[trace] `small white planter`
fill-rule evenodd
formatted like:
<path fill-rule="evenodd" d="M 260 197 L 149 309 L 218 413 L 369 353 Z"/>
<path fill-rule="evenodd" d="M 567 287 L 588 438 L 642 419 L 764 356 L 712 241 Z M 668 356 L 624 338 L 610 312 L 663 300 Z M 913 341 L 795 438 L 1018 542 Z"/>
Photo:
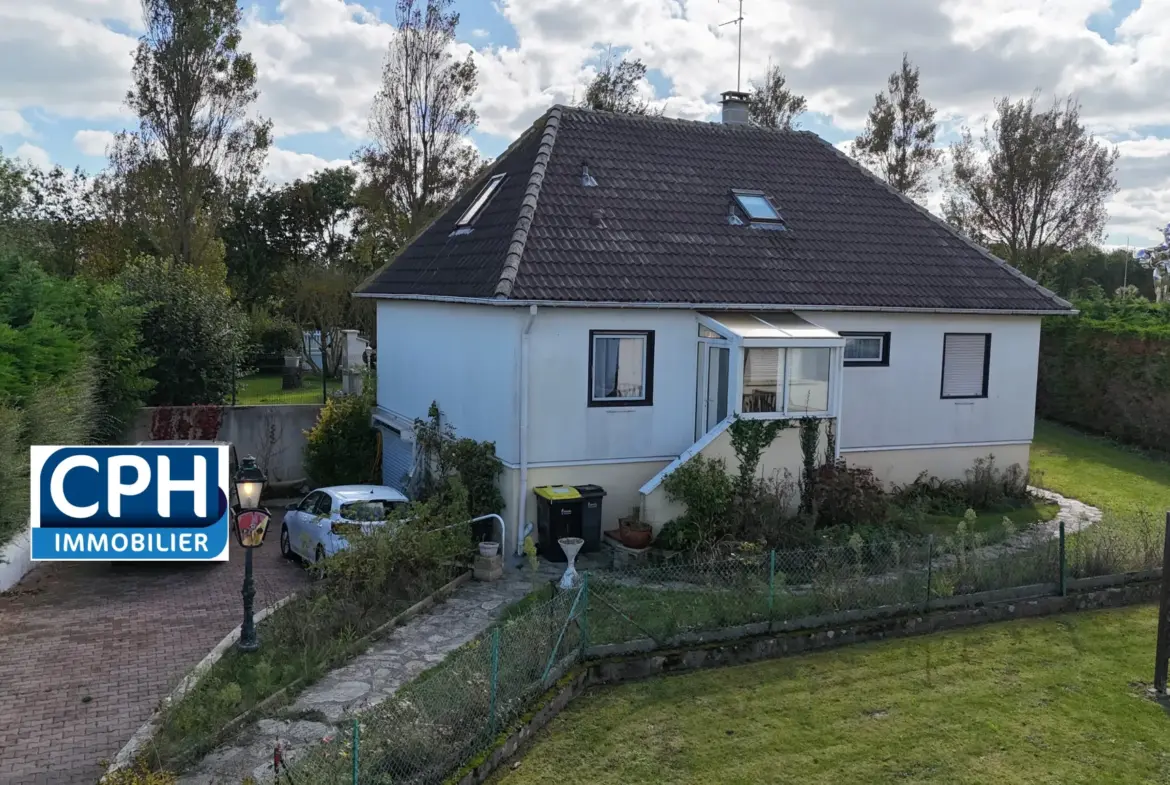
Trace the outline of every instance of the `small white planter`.
<path fill-rule="evenodd" d="M 497 555 L 500 546 L 498 542 L 490 541 L 483 541 L 478 544 L 478 549 L 481 556 L 488 557 L 493 557 Z"/>

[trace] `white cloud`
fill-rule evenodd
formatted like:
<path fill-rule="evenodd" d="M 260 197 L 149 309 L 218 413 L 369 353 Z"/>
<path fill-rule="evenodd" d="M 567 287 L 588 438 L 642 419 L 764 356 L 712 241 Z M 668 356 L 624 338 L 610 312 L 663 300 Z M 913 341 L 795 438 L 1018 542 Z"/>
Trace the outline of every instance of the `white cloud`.
<path fill-rule="evenodd" d="M 73 141 L 74 145 L 79 151 L 88 156 L 98 157 L 105 156 L 107 148 L 113 143 L 115 135 L 111 132 L 102 130 L 79 130 L 74 134 Z"/>
<path fill-rule="evenodd" d="M 482 39 L 487 38 L 490 34 L 488 30 L 481 28 L 476 28 L 471 31 L 472 37 Z"/>
<path fill-rule="evenodd" d="M 35 133 L 32 128 L 19 111 L 4 109 L 0 109 L 0 136 L 9 135 L 32 137 Z"/>
<path fill-rule="evenodd" d="M 127 114 L 123 102 L 129 84 L 135 38 L 115 32 L 97 19 L 79 13 L 80 9 L 92 5 L 79 0 L 61 3 L 0 3 L 0 108 L 17 109 L 36 107 L 60 116 L 89 118 L 112 117 Z M 114 14 L 123 4 L 109 0 L 92 4 L 96 9 L 104 8 L 116 17 L 127 13 L 125 8 Z"/>
<path fill-rule="evenodd" d="M 278 147 L 273 147 L 269 150 L 265 168 L 266 175 L 270 180 L 281 184 L 304 178 L 316 171 L 323 169 L 351 165 L 350 161 L 346 159 L 327 160 L 312 154 L 299 153 L 282 149 Z"/>
<path fill-rule="evenodd" d="M 30 143 L 24 143 L 15 149 L 15 157 L 26 161 L 40 168 L 47 168 L 51 166 L 51 158 L 48 152 L 42 148 Z"/>

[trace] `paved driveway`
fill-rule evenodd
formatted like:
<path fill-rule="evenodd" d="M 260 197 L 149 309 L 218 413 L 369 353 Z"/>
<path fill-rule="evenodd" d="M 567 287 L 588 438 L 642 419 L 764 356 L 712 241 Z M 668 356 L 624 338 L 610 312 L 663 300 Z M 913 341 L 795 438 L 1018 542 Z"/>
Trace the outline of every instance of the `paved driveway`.
<path fill-rule="evenodd" d="M 42 566 L 8 595 L 0 595 L 0 785 L 75 784 L 93 785 L 100 775 L 98 760 L 112 759 L 179 680 L 240 622 L 243 552 L 234 543 L 228 564 L 194 564 L 56 563 Z M 258 610 L 307 582 L 305 571 L 279 557 L 279 517 L 276 513 L 267 543 L 255 556 Z"/>

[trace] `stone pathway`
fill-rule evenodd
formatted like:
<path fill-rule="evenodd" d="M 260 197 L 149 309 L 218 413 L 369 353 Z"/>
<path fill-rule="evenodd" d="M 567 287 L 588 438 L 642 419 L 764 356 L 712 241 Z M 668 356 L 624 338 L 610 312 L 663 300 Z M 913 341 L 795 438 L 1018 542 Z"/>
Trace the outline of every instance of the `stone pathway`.
<path fill-rule="evenodd" d="M 337 732 L 334 723 L 376 705 L 393 695 L 401 685 L 442 661 L 447 653 L 465 644 L 489 626 L 504 607 L 528 594 L 534 586 L 525 570 L 506 569 L 504 579 L 491 583 L 471 581 L 460 587 L 449 599 L 392 631 L 364 653 L 303 691 L 293 704 L 280 712 L 280 717 L 260 720 L 240 733 L 233 742 L 218 748 L 179 779 L 180 785 L 238 784 L 249 776 L 258 783 L 271 782 L 273 750 L 278 741 L 290 761 L 306 748 Z M 536 580 L 547 579 L 545 569 Z"/>

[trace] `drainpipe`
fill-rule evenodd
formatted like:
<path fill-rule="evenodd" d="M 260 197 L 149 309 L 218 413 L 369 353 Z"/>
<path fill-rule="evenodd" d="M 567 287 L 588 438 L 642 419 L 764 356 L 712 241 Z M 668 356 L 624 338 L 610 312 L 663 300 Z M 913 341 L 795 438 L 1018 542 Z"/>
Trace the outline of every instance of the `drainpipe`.
<path fill-rule="evenodd" d="M 532 304 L 529 308 L 529 315 L 522 333 L 520 369 L 519 451 L 520 472 L 517 531 L 515 539 L 515 553 L 518 557 L 523 554 L 523 541 L 527 523 L 526 516 L 528 485 L 528 431 L 530 364 L 529 335 L 537 315 L 538 305 Z"/>

